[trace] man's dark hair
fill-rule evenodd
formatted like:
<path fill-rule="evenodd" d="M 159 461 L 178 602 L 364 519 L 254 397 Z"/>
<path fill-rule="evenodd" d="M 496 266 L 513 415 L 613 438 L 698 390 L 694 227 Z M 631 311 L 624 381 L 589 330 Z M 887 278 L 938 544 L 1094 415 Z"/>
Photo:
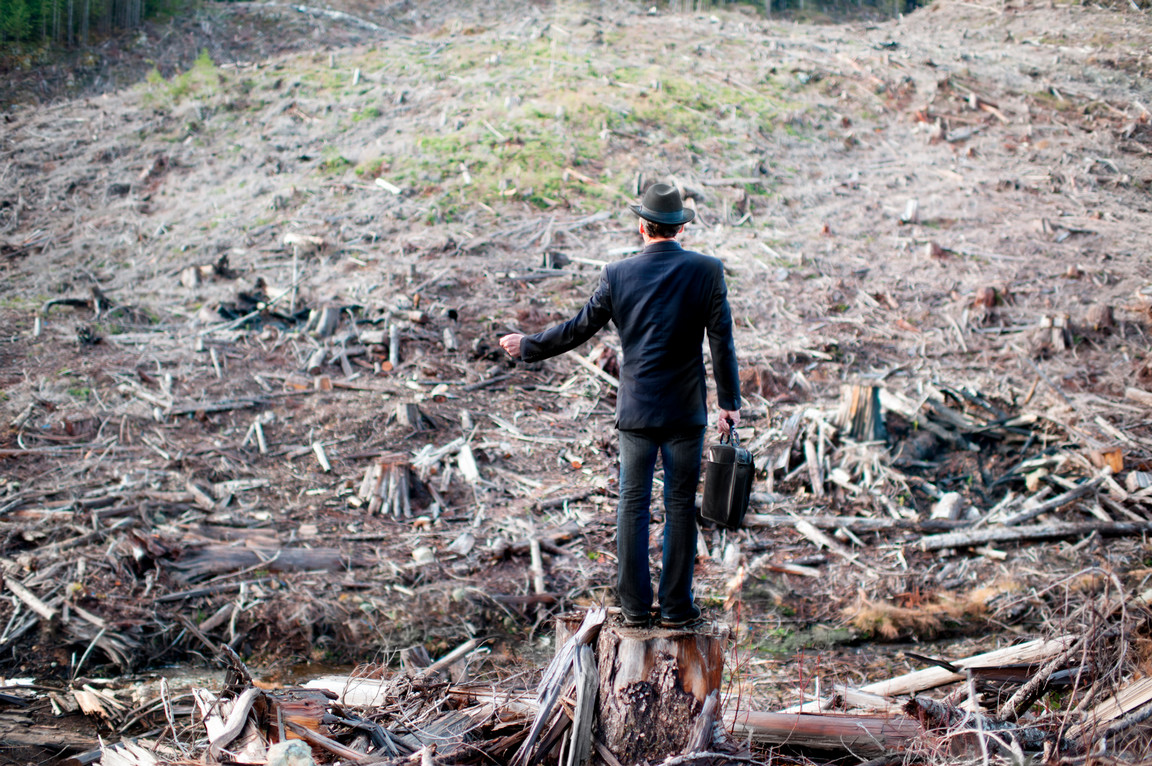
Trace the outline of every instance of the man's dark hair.
<path fill-rule="evenodd" d="M 644 229 L 649 238 L 664 239 L 670 239 L 676 237 L 681 227 L 679 224 L 661 224 L 642 218 Z"/>

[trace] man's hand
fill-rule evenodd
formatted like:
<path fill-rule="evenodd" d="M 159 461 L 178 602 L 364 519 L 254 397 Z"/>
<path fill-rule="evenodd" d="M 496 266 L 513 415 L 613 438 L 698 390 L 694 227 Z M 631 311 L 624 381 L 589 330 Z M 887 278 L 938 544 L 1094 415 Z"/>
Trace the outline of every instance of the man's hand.
<path fill-rule="evenodd" d="M 740 421 L 740 410 L 730 411 L 721 409 L 719 412 L 719 420 L 718 424 L 721 435 L 729 435 L 730 423 L 732 427 L 738 426 Z"/>
<path fill-rule="evenodd" d="M 508 354 L 514 358 L 520 358 L 521 354 L 521 342 L 525 335 L 515 333 L 504 336 L 500 339 L 500 345 Z"/>

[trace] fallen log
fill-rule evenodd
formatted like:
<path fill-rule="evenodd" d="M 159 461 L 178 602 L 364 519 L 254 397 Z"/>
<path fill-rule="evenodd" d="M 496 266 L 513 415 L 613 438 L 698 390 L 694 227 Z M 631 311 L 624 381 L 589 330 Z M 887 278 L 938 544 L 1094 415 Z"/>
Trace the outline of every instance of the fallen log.
<path fill-rule="evenodd" d="M 742 711 L 735 714 L 725 714 L 725 723 L 736 740 L 749 739 L 757 743 L 806 749 L 848 751 L 857 756 L 877 757 L 906 748 L 921 732 L 916 720 L 901 716 L 857 715 L 806 713 L 770 713 L 750 711 Z"/>
<path fill-rule="evenodd" d="M 183 600 L 205 596 L 238 591 L 244 587 L 271 581 L 272 577 L 263 577 L 240 582 L 221 583 L 179 592 L 170 593 L 159 596 L 153 600 L 158 603 Z"/>
<path fill-rule="evenodd" d="M 920 521 L 905 519 L 817 515 L 801 517 L 814 527 L 822 529 L 845 529 L 855 533 L 884 532 L 896 530 L 913 531 L 922 533 L 950 531 L 971 526 L 972 522 L 959 520 L 931 519 Z M 795 525 L 797 517 L 783 514 L 746 514 L 743 522 L 745 527 L 791 527 Z M 755 493 L 752 500 L 756 500 Z"/>
<path fill-rule="evenodd" d="M 1152 532 L 1152 521 L 1142 522 L 1101 522 L 1057 523 L 1020 527 L 994 528 L 948 533 L 924 537 L 918 542 L 918 546 L 924 551 L 968 547 L 996 543 L 1079 537 L 1094 533 L 1104 536 L 1121 536 L 1136 535 Z"/>
<path fill-rule="evenodd" d="M 1006 664 L 1042 661 L 1062 651 L 1075 640 L 1075 636 L 1063 636 L 1052 639 L 1038 639 L 963 659 L 952 661 L 952 665 L 960 669 L 997 666 Z M 860 691 L 888 697 L 912 694 L 963 680 L 963 674 L 937 666 L 912 672 L 893 678 L 860 687 Z"/>
<path fill-rule="evenodd" d="M 344 571 L 350 567 L 366 566 L 372 563 L 360 557 L 349 557 L 336 548 L 242 548 L 224 545 L 208 545 L 189 551 L 178 560 L 165 563 L 180 579 L 190 582 L 209 576 L 256 567 L 274 572 L 322 570 L 332 572 Z"/>

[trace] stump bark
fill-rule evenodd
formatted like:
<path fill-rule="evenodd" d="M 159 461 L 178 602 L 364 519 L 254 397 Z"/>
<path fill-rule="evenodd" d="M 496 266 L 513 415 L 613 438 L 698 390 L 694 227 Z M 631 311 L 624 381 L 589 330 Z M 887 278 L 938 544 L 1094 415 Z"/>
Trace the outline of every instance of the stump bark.
<path fill-rule="evenodd" d="M 597 709 L 592 735 L 622 763 L 660 762 L 670 755 L 684 753 L 691 740 L 694 726 L 710 693 L 719 690 L 730 631 L 724 624 L 707 624 L 691 629 L 629 628 L 610 618 L 603 626 L 595 644 L 595 655 L 598 672 Z M 578 624 L 562 619 L 558 626 L 557 644 L 561 646 Z"/>

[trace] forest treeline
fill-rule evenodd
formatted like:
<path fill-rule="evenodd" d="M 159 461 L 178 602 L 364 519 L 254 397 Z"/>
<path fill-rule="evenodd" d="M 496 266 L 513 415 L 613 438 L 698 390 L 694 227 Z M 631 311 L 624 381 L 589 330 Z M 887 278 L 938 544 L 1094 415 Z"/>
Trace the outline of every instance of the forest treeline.
<path fill-rule="evenodd" d="M 0 55 L 23 43 L 39 45 L 48 44 L 77 49 L 96 43 L 117 31 L 136 28 L 149 18 L 195 12 L 202 0 L 0 0 Z M 931 0 L 665 0 L 656 4 L 677 11 L 701 11 L 711 7 L 738 4 L 755 8 L 764 15 L 825 16 L 840 18 L 862 14 L 884 16 L 893 16 L 910 12 L 921 6 L 930 4 Z M 1140 9 L 1152 7 L 1152 0 L 1104 0 L 1104 5 L 1122 5 Z M 327 7 L 327 2 L 316 2 Z"/>
<path fill-rule="evenodd" d="M 183 12 L 193 12 L 199 4 L 196 0 L 0 0 L 0 46 L 15 43 L 49 43 L 72 47 L 84 47 L 116 31 L 136 28 L 147 18 Z M 768 15 L 787 12 L 844 14 L 864 10 L 890 15 L 907 12 L 922 4 L 924 0 L 739 0 L 739 4 L 754 7 Z M 734 4 L 724 0 L 668 0 L 662 4 L 676 10 L 698 11 L 710 7 Z"/>
<path fill-rule="evenodd" d="M 169 13 L 179 9 L 178 0 L 0 0 L 0 43 L 40 43 L 49 42 L 73 47 L 89 45 L 94 36 L 105 37 L 117 30 L 131 29 L 140 25 L 144 19 L 159 13 Z"/>

